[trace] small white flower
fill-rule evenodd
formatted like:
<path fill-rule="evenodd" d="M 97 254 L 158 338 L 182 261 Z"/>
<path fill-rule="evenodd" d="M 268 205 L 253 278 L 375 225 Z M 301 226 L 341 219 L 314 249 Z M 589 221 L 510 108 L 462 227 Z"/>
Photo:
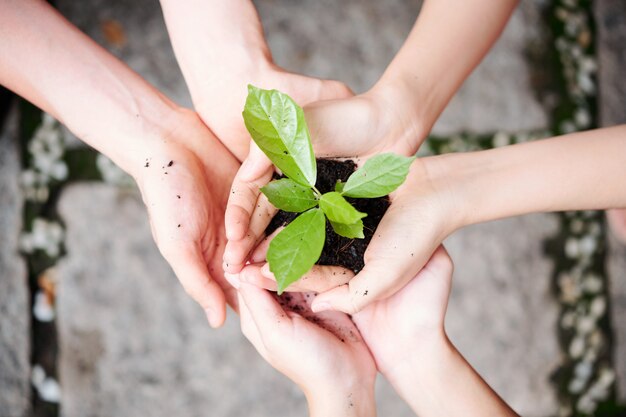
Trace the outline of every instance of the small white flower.
<path fill-rule="evenodd" d="M 582 316 L 584 317 L 579 317 L 576 328 L 578 334 L 582 335 L 586 335 L 590 333 L 594 330 L 595 326 L 595 317 L 591 316 Z"/>
<path fill-rule="evenodd" d="M 599 318 L 605 313 L 606 309 L 606 300 L 601 296 L 595 296 L 590 305 L 590 314 L 594 317 Z"/>
<path fill-rule="evenodd" d="M 509 145 L 511 143 L 511 139 L 507 133 L 503 132 L 499 132 L 494 135 L 493 140 L 493 146 L 496 147 L 501 147 Z"/>
<path fill-rule="evenodd" d="M 569 352 L 570 356 L 574 359 L 580 358 L 583 354 L 585 349 L 585 344 L 584 337 L 579 335 L 577 335 L 572 341 L 570 344 L 569 348 Z"/>
<path fill-rule="evenodd" d="M 586 109 L 580 108 L 576 111 L 576 112 L 574 116 L 575 122 L 578 127 L 583 129 L 589 127 L 591 123 L 591 117 L 589 113 Z"/>
<path fill-rule="evenodd" d="M 37 364 L 33 366 L 31 373 L 31 383 L 36 390 L 40 398 L 46 402 L 57 403 L 60 401 L 61 392 L 59 385 L 55 379 L 47 376 L 45 370 L 39 365 Z"/>
<path fill-rule="evenodd" d="M 583 289 L 586 293 L 593 294 L 600 292 L 603 288 L 603 282 L 601 278 L 594 274 L 588 274 L 583 280 L 582 285 Z"/>
<path fill-rule="evenodd" d="M 568 258 L 574 259 L 578 257 L 580 253 L 580 249 L 579 242 L 577 239 L 573 238 L 569 237 L 571 238 L 568 238 L 565 244 L 565 253 Z"/>
<path fill-rule="evenodd" d="M 577 83 L 580 88 L 588 95 L 594 95 L 596 91 L 595 84 L 590 75 L 584 72 L 579 72 L 577 78 Z"/>
<path fill-rule="evenodd" d="M 594 412 L 597 406 L 596 402 L 589 396 L 585 395 L 584 395 L 579 398 L 579 399 L 577 403 L 577 408 L 584 413 L 586 413 L 590 414 Z"/>
<path fill-rule="evenodd" d="M 577 130 L 575 124 L 570 120 L 565 120 L 563 121 L 562 121 L 559 127 L 563 134 L 567 134 L 575 132 Z"/>
<path fill-rule="evenodd" d="M 35 296 L 35 299 L 33 307 L 33 313 L 36 319 L 41 322 L 51 322 L 55 317 L 55 312 L 53 307 L 50 303 L 46 294 L 41 291 L 38 291 Z"/>
<path fill-rule="evenodd" d="M 576 378 L 572 380 L 571 380 L 568 386 L 568 391 L 573 394 L 577 394 L 581 393 L 585 386 L 586 382 L 586 381 L 580 378 Z"/>
<path fill-rule="evenodd" d="M 597 243 L 596 238 L 590 235 L 587 235 L 579 240 L 578 248 L 581 255 L 589 256 L 593 254 L 597 247 Z"/>

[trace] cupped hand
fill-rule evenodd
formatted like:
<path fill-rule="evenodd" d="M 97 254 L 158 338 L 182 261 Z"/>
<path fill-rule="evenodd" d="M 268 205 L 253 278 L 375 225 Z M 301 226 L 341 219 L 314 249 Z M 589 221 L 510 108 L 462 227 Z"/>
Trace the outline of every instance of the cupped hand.
<path fill-rule="evenodd" d="M 311 293 L 285 294 L 280 298 L 267 291 L 242 282 L 239 290 L 240 298 L 239 303 L 242 331 L 265 360 L 299 386 L 304 392 L 312 409 L 318 409 L 317 415 L 373 415 L 373 391 L 376 373 L 376 367 L 368 349 L 355 326 L 348 316 L 338 312 L 312 313 L 309 308 Z"/>
<path fill-rule="evenodd" d="M 264 89 L 276 89 L 288 94 L 300 105 L 305 105 L 316 101 L 349 97 L 353 94 L 346 85 L 337 81 L 319 79 L 289 72 L 270 62 L 258 64 L 259 68 L 244 74 L 238 74 L 231 76 L 226 75 L 217 82 L 210 82 L 196 87 L 199 91 L 191 91 L 194 98 L 194 106 L 202 119 L 238 159 L 242 161 L 248 156 L 250 144 L 250 137 L 244 125 L 242 115 L 247 93 L 247 85 L 251 84 Z"/>
<path fill-rule="evenodd" d="M 348 157 L 353 159 L 360 165 L 369 158 L 383 152 L 390 152 L 407 156 L 414 155 L 427 132 L 417 118 L 409 116 L 410 112 L 406 111 L 407 104 L 401 104 L 402 97 L 395 89 L 379 87 L 363 94 L 349 98 L 320 101 L 304 107 L 304 111 L 314 148 L 317 157 Z M 263 232 L 276 211 L 259 190 L 271 180 L 274 171 L 271 162 L 253 142 L 249 155 L 243 163 L 234 180 L 227 208 L 225 223 L 228 241 L 224 261 L 224 270 L 230 273 L 239 273 L 249 258 L 252 250 L 264 237 Z"/>
<path fill-rule="evenodd" d="M 160 251 L 171 266 L 186 291 L 205 311 L 210 324 L 214 327 L 220 326 L 225 321 L 225 300 L 236 304 L 236 294 L 223 278 L 221 263 L 225 242 L 225 235 L 223 221 L 230 183 L 239 165 L 237 161 L 192 111 L 180 110 L 168 135 L 151 149 L 147 150 L 141 167 L 136 170 L 135 176 L 149 214 L 152 233 Z"/>
<path fill-rule="evenodd" d="M 407 359 L 415 355 L 421 345 L 428 343 L 434 339 L 445 339 L 444 323 L 451 287 L 453 263 L 443 246 L 439 246 L 425 266 L 401 290 L 390 297 L 373 303 L 354 315 L 352 317 L 375 359 L 378 369 L 385 375 L 393 374 L 394 368 L 406 366 Z"/>
<path fill-rule="evenodd" d="M 387 298 L 400 290 L 420 271 L 437 247 L 450 233 L 458 228 L 461 221 L 457 213 L 459 205 L 439 171 L 439 157 L 415 159 L 403 185 L 390 195 L 391 204 L 375 232 L 364 255 L 365 267 L 355 276 L 337 267 L 325 266 L 316 266 L 306 275 L 306 279 L 297 282 L 293 290 L 311 290 L 319 292 L 312 305 L 313 311 L 337 310 L 350 314 L 354 314 L 369 304 Z M 249 258 L 252 263 L 242 268 L 239 279 L 270 289 L 276 288 L 273 276 L 264 262 L 268 244 L 265 238 L 258 246 Z"/>

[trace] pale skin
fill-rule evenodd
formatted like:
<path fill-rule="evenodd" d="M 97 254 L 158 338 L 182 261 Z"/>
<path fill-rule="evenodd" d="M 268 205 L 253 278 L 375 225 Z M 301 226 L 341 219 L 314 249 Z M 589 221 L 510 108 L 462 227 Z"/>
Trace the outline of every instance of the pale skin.
<path fill-rule="evenodd" d="M 290 379 L 302 389 L 307 399 L 310 415 L 314 417 L 336 416 L 340 417 L 375 416 L 374 389 L 376 366 L 368 349 L 354 324 L 347 315 L 337 312 L 326 312 L 315 316 L 310 310 L 311 295 L 306 293 L 295 294 L 289 303 L 281 305 L 274 294 L 249 284 L 242 284 L 239 288 L 239 301 L 242 332 L 265 360 Z M 295 305 L 298 312 L 293 312 Z"/>
<path fill-rule="evenodd" d="M 263 29 L 255 8 L 250 0 L 161 0 L 163 12 L 175 53 L 194 102 L 194 107 L 202 119 L 238 159 L 242 161 L 248 155 L 250 140 L 241 116 L 249 84 L 268 89 L 277 89 L 286 93 L 303 105 L 320 100 L 343 98 L 353 95 L 347 86 L 337 81 L 318 79 L 288 72 L 274 63 L 263 33 Z"/>
<path fill-rule="evenodd" d="M 405 43 L 375 86 L 364 94 L 345 99 L 320 101 L 305 107 L 305 114 L 317 156 L 350 157 L 361 163 L 371 156 L 384 152 L 393 152 L 407 156 L 414 155 L 452 96 L 497 39 L 518 2 L 513 0 L 476 0 L 461 2 L 450 0 L 425 1 L 418 18 Z M 253 249 L 264 237 L 262 233 L 268 220 L 276 212 L 259 190 L 271 179 L 272 165 L 256 146 L 252 145 L 250 154 L 235 177 L 225 217 L 228 242 L 224 257 L 224 270 L 229 273 L 238 273 L 248 260 Z M 477 26 L 476 21 L 484 22 Z M 445 30 L 452 27 L 456 30 Z"/>
<path fill-rule="evenodd" d="M 444 321 L 450 290 L 453 265 L 445 250 L 441 246 L 419 273 L 400 291 L 391 297 L 374 303 L 352 317 L 354 324 L 342 313 L 334 312 L 296 314 L 280 306 L 269 292 L 246 284 L 240 284 L 241 329 L 258 351 L 269 363 L 296 383 L 305 392 L 311 416 L 355 416 L 366 417 L 376 415 L 373 397 L 374 378 L 376 366 L 417 415 L 426 417 L 483 416 L 517 416 L 469 365 L 448 339 L 444 327 Z M 325 317 L 322 327 L 312 321 L 313 317 Z M 346 337 L 346 329 L 352 331 L 353 337 Z M 313 366 L 308 357 L 317 358 Z"/>
<path fill-rule="evenodd" d="M 225 244 L 223 217 L 230 183 L 240 165 L 236 159 L 194 113 L 173 103 L 125 65 L 96 44 L 68 22 L 45 2 L 32 0 L 3 0 L 0 16 L 0 83 L 32 102 L 59 120 L 81 139 L 110 158 L 135 179 L 140 189 L 149 214 L 153 236 L 161 252 L 168 261 L 185 289 L 204 308 L 211 326 L 219 326 L 224 322 L 226 299 L 236 303 L 234 291 L 223 279 L 221 259 Z"/>
<path fill-rule="evenodd" d="M 626 191 L 622 183 L 626 175 L 626 125 L 561 136 L 544 140 L 485 151 L 462 154 L 454 154 L 418 159 L 412 165 L 406 181 L 397 191 L 391 194 L 391 206 L 379 225 L 365 253 L 365 268 L 347 283 L 337 286 L 337 279 L 328 277 L 328 269 L 323 274 L 311 274 L 310 278 L 297 284 L 297 289 L 306 291 L 313 284 L 318 292 L 326 284 L 328 290 L 318 295 L 312 305 L 312 311 L 337 310 L 353 314 L 375 301 L 386 298 L 399 291 L 422 267 L 439 244 L 448 236 L 464 226 L 502 218 L 538 212 L 626 207 Z M 271 288 L 272 275 L 264 264 L 260 262 L 244 268 L 238 279 Z M 258 262 L 264 257 L 265 242 L 254 255 L 254 260 Z"/>

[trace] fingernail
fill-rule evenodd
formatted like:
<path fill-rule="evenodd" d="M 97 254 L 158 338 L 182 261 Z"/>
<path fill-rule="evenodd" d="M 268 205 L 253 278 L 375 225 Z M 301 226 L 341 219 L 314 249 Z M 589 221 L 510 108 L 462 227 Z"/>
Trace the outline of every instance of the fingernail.
<path fill-rule="evenodd" d="M 235 288 L 238 289 L 240 288 L 240 281 L 239 274 L 225 273 L 224 274 L 225 279 Z"/>
<path fill-rule="evenodd" d="M 215 313 L 211 307 L 205 309 L 205 313 L 210 326 L 214 328 L 217 327 L 217 323 L 215 322 L 216 318 L 214 317 L 216 317 Z"/>
<path fill-rule="evenodd" d="M 317 302 L 316 304 L 315 300 L 312 304 L 311 308 L 314 313 L 316 313 L 328 310 L 332 309 L 331 308 L 331 304 L 328 302 L 323 301 L 321 302 Z"/>

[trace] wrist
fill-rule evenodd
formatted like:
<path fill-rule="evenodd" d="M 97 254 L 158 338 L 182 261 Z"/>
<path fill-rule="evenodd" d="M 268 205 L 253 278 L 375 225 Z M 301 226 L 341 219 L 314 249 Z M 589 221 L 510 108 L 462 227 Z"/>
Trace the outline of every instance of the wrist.
<path fill-rule="evenodd" d="M 327 386 L 320 386 L 310 390 L 304 390 L 309 410 L 310 417 L 324 417 L 328 416 L 347 417 L 372 417 L 376 416 L 376 411 L 374 387 L 374 378 L 371 381 L 366 383 L 362 380 L 348 384 L 336 384 L 334 380 L 332 384 L 324 384 Z"/>
<path fill-rule="evenodd" d="M 375 111 L 380 125 L 384 131 L 379 133 L 379 137 L 388 137 L 396 143 L 389 144 L 398 150 L 398 143 L 406 149 L 399 149 L 407 154 L 415 154 L 429 133 L 433 122 L 429 121 L 429 116 L 419 104 L 418 98 L 403 79 L 381 79 L 370 90 L 362 95 L 373 102 Z"/>
<path fill-rule="evenodd" d="M 437 368 L 455 353 L 456 351 L 443 329 L 421 333 L 413 339 L 419 342 L 411 345 L 410 349 L 405 348 L 395 357 L 398 358 L 391 363 L 381 367 L 380 371 L 396 389 L 403 387 L 410 387 L 414 390 L 419 386 L 427 386 L 429 378 L 437 375 Z"/>

